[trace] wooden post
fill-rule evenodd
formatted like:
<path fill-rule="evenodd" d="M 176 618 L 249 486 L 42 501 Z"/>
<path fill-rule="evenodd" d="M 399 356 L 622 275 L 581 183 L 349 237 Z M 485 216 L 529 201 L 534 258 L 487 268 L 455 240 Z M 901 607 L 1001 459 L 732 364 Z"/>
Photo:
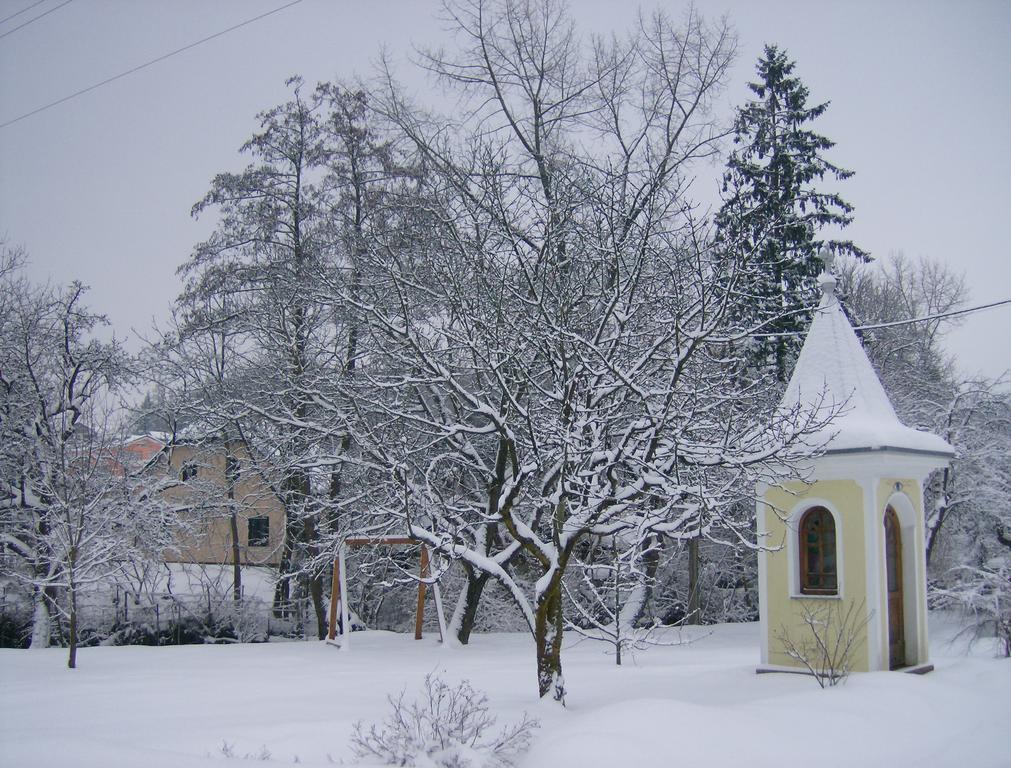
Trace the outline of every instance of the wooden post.
<path fill-rule="evenodd" d="M 346 576 L 346 545 L 342 543 L 338 551 L 338 578 L 343 591 L 340 596 L 341 645 L 341 650 L 346 650 L 350 648 L 350 641 L 351 633 L 349 623 L 349 615 L 347 595 Z"/>
<path fill-rule="evenodd" d="M 418 593 L 415 630 L 415 639 L 418 640 L 422 639 L 422 632 L 424 616 L 424 605 L 426 590 L 426 584 L 424 580 L 429 577 L 429 560 L 427 547 L 422 543 L 420 557 L 420 577 Z"/>
<path fill-rule="evenodd" d="M 329 615 L 328 640 L 332 642 L 335 638 L 336 633 L 338 602 L 341 598 L 341 588 L 339 576 L 339 563 L 336 557 L 333 566 L 331 599 Z"/>
<path fill-rule="evenodd" d="M 335 560 L 332 584 L 328 640 L 333 641 L 337 635 L 336 628 L 339 622 L 341 629 L 338 645 L 343 649 L 350 648 L 350 620 L 347 599 L 348 590 L 346 572 L 346 561 L 347 547 L 357 547 L 369 545 L 417 545 L 419 541 L 410 537 L 400 536 L 381 537 L 348 537 L 341 543 Z M 415 639 L 422 639 L 426 595 L 428 586 L 425 580 L 431 578 L 431 560 L 427 546 L 421 543 L 419 583 L 417 602 L 415 629 Z M 443 642 L 447 642 L 447 632 L 439 585 L 436 581 L 432 586 L 438 617 L 440 638 Z"/>

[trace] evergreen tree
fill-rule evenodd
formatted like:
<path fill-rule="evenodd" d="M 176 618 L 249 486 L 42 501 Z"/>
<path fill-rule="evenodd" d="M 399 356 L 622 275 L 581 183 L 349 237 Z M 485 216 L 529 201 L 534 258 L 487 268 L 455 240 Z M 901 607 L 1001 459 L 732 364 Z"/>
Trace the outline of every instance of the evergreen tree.
<path fill-rule="evenodd" d="M 816 256 L 824 247 L 837 254 L 846 253 L 868 262 L 869 256 L 849 240 L 820 240 L 818 231 L 826 225 L 844 227 L 851 221 L 853 207 L 837 194 L 816 190 L 814 184 L 825 179 L 844 180 L 853 173 L 832 164 L 822 156 L 835 143 L 811 130 L 809 125 L 825 112 L 828 102 L 808 107 L 808 88 L 793 74 L 795 65 L 779 47 L 767 45 L 756 67 L 760 82 L 748 83 L 756 98 L 739 108 L 734 127 L 734 149 L 729 156 L 723 182 L 724 203 L 715 220 L 725 249 L 747 264 L 747 279 L 736 288 L 747 296 L 739 305 L 748 308 L 741 322 L 761 335 L 802 331 L 810 321 L 806 309 L 816 303 L 818 292 L 816 277 L 822 267 Z M 803 337 L 784 335 L 754 337 L 748 362 L 760 374 L 774 371 L 779 380 L 785 382 Z"/>

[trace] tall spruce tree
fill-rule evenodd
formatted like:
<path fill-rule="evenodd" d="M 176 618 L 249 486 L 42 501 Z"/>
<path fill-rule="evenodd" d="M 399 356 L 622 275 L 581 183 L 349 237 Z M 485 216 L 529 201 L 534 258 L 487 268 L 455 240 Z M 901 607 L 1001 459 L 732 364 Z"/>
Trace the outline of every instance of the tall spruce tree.
<path fill-rule="evenodd" d="M 808 88 L 793 74 L 795 65 L 780 48 L 768 44 L 756 67 L 760 82 L 748 83 L 756 98 L 738 109 L 734 129 L 734 149 L 728 158 L 722 188 L 725 201 L 715 220 L 725 249 L 747 264 L 747 279 L 737 286 L 748 298 L 739 305 L 748 308 L 741 324 L 758 328 L 759 335 L 753 338 L 747 362 L 757 376 L 772 373 L 785 382 L 803 338 L 787 334 L 805 329 L 810 317 L 805 310 L 817 302 L 816 277 L 822 267 L 816 255 L 824 248 L 868 261 L 870 256 L 848 240 L 820 239 L 819 230 L 826 225 L 844 227 L 852 221 L 852 206 L 835 193 L 816 190 L 814 185 L 828 176 L 830 180 L 844 180 L 854 173 L 829 163 L 823 156 L 835 143 L 811 130 L 809 125 L 826 111 L 828 102 L 808 107 Z"/>

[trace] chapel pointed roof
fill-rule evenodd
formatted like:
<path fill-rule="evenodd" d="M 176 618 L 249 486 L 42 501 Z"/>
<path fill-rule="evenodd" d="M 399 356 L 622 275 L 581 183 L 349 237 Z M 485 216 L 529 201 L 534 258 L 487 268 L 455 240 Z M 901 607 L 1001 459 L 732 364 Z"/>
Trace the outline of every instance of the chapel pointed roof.
<path fill-rule="evenodd" d="M 837 412 L 827 425 L 809 438 L 809 442 L 825 448 L 826 453 L 871 451 L 888 449 L 950 457 L 954 452 L 951 446 L 938 435 L 908 427 L 901 423 L 861 343 L 835 295 L 836 280 L 831 271 L 831 255 L 825 254 L 825 271 L 818 277 L 823 294 L 781 403 L 782 410 L 809 413 L 820 421 Z"/>

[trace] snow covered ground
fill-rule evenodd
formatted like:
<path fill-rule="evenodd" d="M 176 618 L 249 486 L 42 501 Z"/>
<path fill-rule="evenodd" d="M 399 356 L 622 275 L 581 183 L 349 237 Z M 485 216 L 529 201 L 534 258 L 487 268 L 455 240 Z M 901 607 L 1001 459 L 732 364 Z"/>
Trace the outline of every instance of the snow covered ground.
<path fill-rule="evenodd" d="M 725 625 L 708 629 L 693 644 L 647 649 L 617 668 L 601 644 L 574 641 L 562 656 L 570 696 L 567 710 L 536 701 L 532 641 L 524 634 L 478 635 L 466 649 L 444 648 L 435 640 L 381 632 L 356 633 L 348 652 L 317 642 L 211 646 L 87 648 L 80 651 L 78 670 L 66 670 L 66 650 L 0 651 L 0 765 L 21 768 L 41 766 L 180 768 L 258 761 L 316 766 L 355 763 L 347 741 L 355 720 L 378 721 L 388 714 L 387 694 L 407 690 L 409 700 L 420 690 L 426 674 L 435 671 L 449 682 L 465 679 L 487 694 L 500 725 L 515 721 L 526 710 L 542 723 L 521 765 L 584 768 L 638 766 L 783 766 L 811 759 L 818 766 L 1011 766 L 1011 660 L 995 659 L 986 643 L 964 656 L 962 645 L 946 643 L 953 629 L 935 620 L 932 649 L 936 672 L 922 677 L 892 672 L 855 675 L 837 689 L 820 690 L 810 677 L 778 674 L 756 675 L 758 625 Z"/>

